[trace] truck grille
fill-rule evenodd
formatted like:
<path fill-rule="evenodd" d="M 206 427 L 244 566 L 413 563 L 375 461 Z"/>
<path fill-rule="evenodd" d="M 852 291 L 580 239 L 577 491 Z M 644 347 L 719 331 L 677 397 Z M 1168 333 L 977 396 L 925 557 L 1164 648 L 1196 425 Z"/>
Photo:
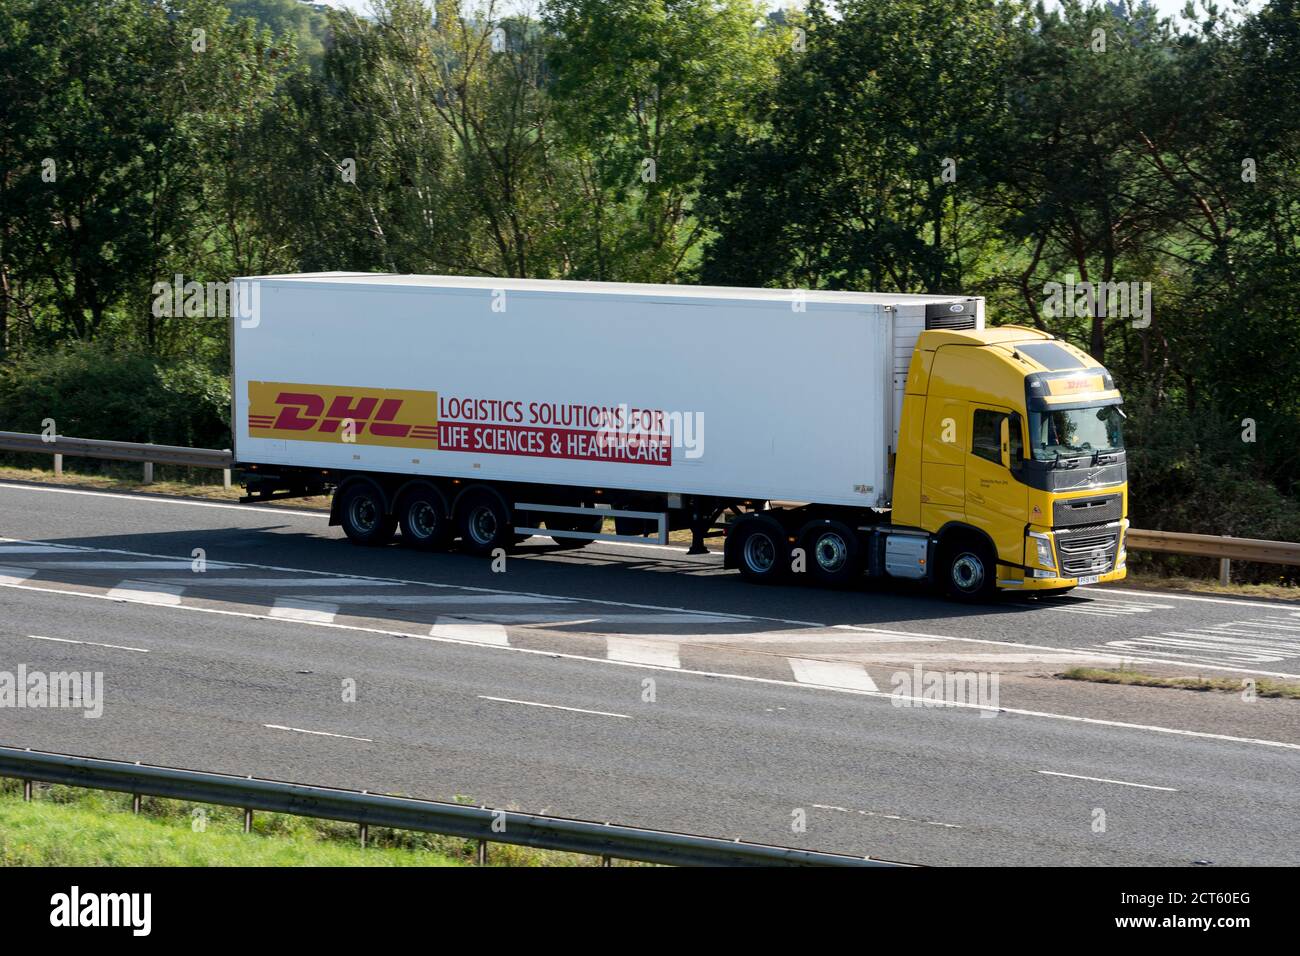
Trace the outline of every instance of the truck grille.
<path fill-rule="evenodd" d="M 1053 526 L 1057 528 L 1073 527 L 1081 525 L 1094 525 L 1104 522 L 1113 522 L 1122 518 L 1122 498 L 1120 494 L 1110 494 L 1081 498 L 1058 500 L 1053 503 Z"/>
<path fill-rule="evenodd" d="M 1055 534 L 1063 575 L 1069 577 L 1107 573 L 1114 569 L 1118 548 L 1120 526 L 1116 523 L 1057 530 Z"/>

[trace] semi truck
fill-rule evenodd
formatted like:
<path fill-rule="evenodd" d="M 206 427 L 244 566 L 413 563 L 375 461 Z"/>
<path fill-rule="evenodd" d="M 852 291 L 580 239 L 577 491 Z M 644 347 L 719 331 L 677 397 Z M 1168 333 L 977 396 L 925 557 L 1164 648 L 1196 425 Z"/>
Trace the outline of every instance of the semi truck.
<path fill-rule="evenodd" d="M 498 556 L 534 535 L 548 536 L 559 549 L 612 539 L 667 543 L 670 532 L 689 530 L 693 553 L 722 535 L 724 564 L 751 582 L 846 586 L 864 576 L 931 583 L 957 600 L 984 600 L 997 591 L 1054 592 L 1125 577 L 1127 497 L 1122 401 L 1109 372 L 1086 353 L 1036 328 L 985 325 L 985 302 L 979 297 L 353 273 L 317 273 L 240 278 L 231 328 L 233 454 L 250 502 L 333 493 L 330 518 L 354 544 Z"/>

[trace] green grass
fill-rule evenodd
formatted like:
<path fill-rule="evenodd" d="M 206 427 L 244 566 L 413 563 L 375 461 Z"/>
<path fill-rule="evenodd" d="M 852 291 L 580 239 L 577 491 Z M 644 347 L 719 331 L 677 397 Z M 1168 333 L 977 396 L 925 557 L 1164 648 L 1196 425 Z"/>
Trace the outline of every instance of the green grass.
<path fill-rule="evenodd" d="M 1244 690 L 1243 678 L 1170 677 L 1147 674 L 1136 670 L 1077 667 L 1056 676 L 1062 679 L 1133 686 L 1157 687 L 1201 691 L 1213 691 L 1238 693 Z M 1255 690 L 1257 697 L 1300 699 L 1300 684 L 1280 682 L 1264 678 L 1255 678 Z"/>
<path fill-rule="evenodd" d="M 199 833 L 183 822 L 121 812 L 103 812 L 74 805 L 37 801 L 26 803 L 12 796 L 0 797 L 0 866 L 445 866 L 456 865 L 452 859 L 425 851 L 402 849 L 364 849 L 330 841 L 225 832 L 211 828 Z"/>
<path fill-rule="evenodd" d="M 357 825 L 283 814 L 255 813 L 252 834 L 244 834 L 242 809 L 144 797 L 139 815 L 132 814 L 130 795 L 56 785 L 34 784 L 34 801 L 23 803 L 20 781 L 0 778 L 0 865 L 121 866 L 425 866 L 474 865 L 478 842 L 439 834 L 371 827 L 366 849 L 360 847 Z M 599 866 L 599 858 L 490 842 L 487 857 L 490 866 Z M 617 860 L 616 865 L 642 865 Z"/>

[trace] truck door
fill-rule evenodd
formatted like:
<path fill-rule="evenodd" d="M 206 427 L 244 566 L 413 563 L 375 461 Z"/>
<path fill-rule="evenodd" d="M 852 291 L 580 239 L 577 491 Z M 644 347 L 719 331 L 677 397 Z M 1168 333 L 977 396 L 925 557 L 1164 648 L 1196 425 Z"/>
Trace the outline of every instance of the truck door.
<path fill-rule="evenodd" d="M 969 453 L 966 457 L 966 518 L 969 523 L 986 531 L 994 541 L 1000 561 L 1023 565 L 1023 545 L 1028 506 L 1028 488 L 1018 480 L 1005 462 L 1015 463 L 1021 459 L 1023 447 L 1019 419 L 1013 417 L 1010 409 L 987 405 L 971 404 Z M 1003 442 L 1003 425 L 1006 425 L 1007 441 Z"/>

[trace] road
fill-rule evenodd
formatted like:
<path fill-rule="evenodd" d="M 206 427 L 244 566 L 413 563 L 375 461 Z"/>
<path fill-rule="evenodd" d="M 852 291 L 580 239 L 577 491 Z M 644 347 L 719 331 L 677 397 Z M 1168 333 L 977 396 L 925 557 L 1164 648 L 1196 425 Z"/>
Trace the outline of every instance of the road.
<path fill-rule="evenodd" d="M 568 553 L 529 541 L 500 574 L 469 556 L 354 549 L 317 513 L 0 483 L 0 670 L 103 672 L 104 716 L 88 720 L 77 710 L 0 708 L 0 743 L 430 797 L 855 853 L 927 864 L 1029 863 L 1078 864 L 1294 863 L 1300 733 L 1297 702 L 1062 682 L 1043 676 L 1074 662 L 1149 661 L 1173 673 L 1300 674 L 1300 609 L 1289 604 L 1092 588 L 1048 602 L 1020 600 L 962 609 L 923 593 L 752 588 L 721 569 L 719 558 L 658 549 L 599 546 Z M 890 693 L 913 666 L 1000 676 L 1000 699 L 947 707 Z"/>

